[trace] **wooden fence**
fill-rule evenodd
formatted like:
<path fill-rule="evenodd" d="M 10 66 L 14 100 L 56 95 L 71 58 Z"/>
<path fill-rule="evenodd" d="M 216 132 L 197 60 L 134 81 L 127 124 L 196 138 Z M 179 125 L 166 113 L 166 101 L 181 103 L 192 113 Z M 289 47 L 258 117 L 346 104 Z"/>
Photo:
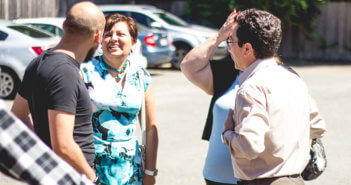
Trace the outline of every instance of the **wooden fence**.
<path fill-rule="evenodd" d="M 310 59 L 316 60 L 351 61 L 351 2 L 329 2 L 324 8 L 323 6 L 321 13 L 317 19 L 317 28 L 312 39 L 308 39 L 302 34 L 295 30 L 290 30 L 283 35 L 282 45 L 280 50 L 280 54 L 285 57 L 291 58 Z"/>
<path fill-rule="evenodd" d="M 0 18 L 3 19 L 10 20 L 18 18 L 44 17 L 52 17 L 57 15 L 56 2 L 56 0 L 0 0 Z"/>

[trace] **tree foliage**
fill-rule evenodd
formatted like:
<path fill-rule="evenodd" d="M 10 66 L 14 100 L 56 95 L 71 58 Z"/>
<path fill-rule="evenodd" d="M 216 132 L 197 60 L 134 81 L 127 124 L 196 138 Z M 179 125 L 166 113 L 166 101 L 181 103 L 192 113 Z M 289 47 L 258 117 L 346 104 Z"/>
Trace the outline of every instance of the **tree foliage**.
<path fill-rule="evenodd" d="M 254 8 L 268 11 L 280 18 L 282 21 L 283 29 L 289 27 L 296 27 L 300 29 L 303 33 L 310 33 L 313 29 L 315 25 L 315 20 L 320 11 L 321 6 L 325 4 L 327 0 L 258 0 L 187 0 L 187 4 L 184 16 L 189 18 L 200 23 L 207 25 L 212 24 L 219 28 L 223 24 L 227 17 L 234 8 L 238 10 L 243 10 L 251 8 Z"/>

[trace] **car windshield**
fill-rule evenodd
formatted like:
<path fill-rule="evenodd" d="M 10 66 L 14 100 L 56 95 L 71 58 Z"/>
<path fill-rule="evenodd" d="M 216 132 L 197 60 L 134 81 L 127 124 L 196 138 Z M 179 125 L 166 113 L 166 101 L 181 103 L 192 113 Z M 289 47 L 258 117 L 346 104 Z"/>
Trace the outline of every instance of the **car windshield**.
<path fill-rule="evenodd" d="M 49 38 L 53 36 L 49 34 L 48 34 L 32 28 L 27 26 L 21 25 L 10 25 L 12 26 L 8 26 L 8 28 L 15 30 L 24 34 L 31 37 L 36 38 Z"/>
<path fill-rule="evenodd" d="M 156 13 L 152 13 L 163 20 L 167 23 L 171 25 L 178 26 L 186 27 L 189 25 L 186 22 L 175 16 L 169 13 L 165 14 L 167 13 L 159 12 L 154 12 Z"/>
<path fill-rule="evenodd" d="M 144 26 L 140 24 L 137 24 L 137 27 L 138 31 L 147 31 L 147 27 Z"/>

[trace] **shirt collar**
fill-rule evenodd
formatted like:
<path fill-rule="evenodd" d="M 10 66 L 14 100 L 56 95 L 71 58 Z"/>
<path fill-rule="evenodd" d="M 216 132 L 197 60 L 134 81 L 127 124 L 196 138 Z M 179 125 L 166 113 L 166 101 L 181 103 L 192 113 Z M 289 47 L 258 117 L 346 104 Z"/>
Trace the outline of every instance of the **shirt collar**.
<path fill-rule="evenodd" d="M 239 77 L 239 86 L 240 86 L 250 77 L 257 71 L 263 68 L 270 66 L 277 65 L 277 63 L 273 56 L 272 58 L 261 59 L 259 59 L 254 62 L 243 71 Z"/>

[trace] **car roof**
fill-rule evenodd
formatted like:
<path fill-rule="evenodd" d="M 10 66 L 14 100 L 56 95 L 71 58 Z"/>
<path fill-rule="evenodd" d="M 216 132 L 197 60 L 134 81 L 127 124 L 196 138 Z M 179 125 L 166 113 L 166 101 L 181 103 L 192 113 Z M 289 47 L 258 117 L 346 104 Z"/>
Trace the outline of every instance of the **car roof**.
<path fill-rule="evenodd" d="M 16 23 L 31 23 L 38 24 L 42 23 L 45 24 L 49 24 L 57 26 L 62 28 L 63 23 L 65 19 L 64 17 L 41 17 L 39 18 L 29 18 L 17 19 L 13 21 Z"/>
<path fill-rule="evenodd" d="M 135 10 L 139 10 L 137 11 L 143 10 L 147 11 L 149 10 L 156 11 L 161 10 L 156 7 L 151 5 L 132 5 L 114 4 L 111 4 L 107 5 L 99 5 L 98 7 L 103 11 L 107 11 L 124 10 L 130 10 L 128 11 Z"/>
<path fill-rule="evenodd" d="M 55 36 L 50 33 L 42 30 L 35 27 L 30 26 L 22 24 L 12 23 L 14 22 L 4 20 L 0 20 L 0 29 L 5 32 L 9 34 L 11 39 L 18 37 L 16 38 L 38 39 L 42 39 L 55 38 L 53 37 Z M 13 26 L 28 27 L 28 29 L 31 29 L 51 37 L 40 38 L 36 38 L 25 34 L 17 30 L 10 28 L 9 27 Z"/>
<path fill-rule="evenodd" d="M 1 27 L 5 27 L 9 25 L 14 25 L 14 23 L 10 21 L 2 19 L 0 19 L 0 25 Z"/>

